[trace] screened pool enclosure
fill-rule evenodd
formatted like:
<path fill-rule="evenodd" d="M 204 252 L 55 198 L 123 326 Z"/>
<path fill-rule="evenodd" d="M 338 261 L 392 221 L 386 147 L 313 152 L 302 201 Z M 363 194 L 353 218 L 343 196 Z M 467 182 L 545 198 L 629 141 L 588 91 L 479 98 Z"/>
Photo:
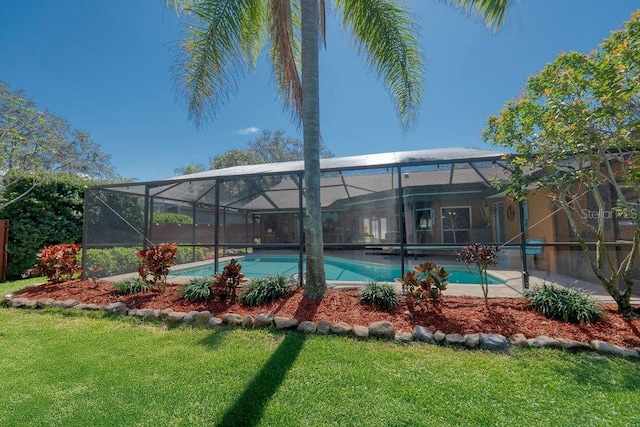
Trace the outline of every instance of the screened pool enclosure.
<path fill-rule="evenodd" d="M 524 241 L 521 237 L 523 206 L 507 199 L 492 183 L 506 177 L 501 163 L 504 154 L 474 149 L 437 149 L 325 159 L 321 160 L 322 224 L 325 256 L 336 259 L 400 267 L 401 271 L 425 260 L 432 260 L 445 264 L 456 264 L 455 254 L 462 246 L 474 242 L 497 243 L 505 246 L 502 267 L 520 271 L 527 259 L 522 250 Z M 155 181 L 92 187 L 87 188 L 83 250 L 93 256 L 83 256 L 87 263 L 104 249 L 118 247 L 136 249 L 166 242 L 179 244 L 179 263 L 205 262 L 219 272 L 230 257 L 279 255 L 298 258 L 298 278 L 303 278 L 303 223 L 305 204 L 304 163 L 296 162 L 242 166 L 204 172 Z M 111 275 L 135 271 L 135 266 L 116 262 L 117 266 L 102 275 Z M 156 221 L 160 213 L 182 214 L 184 223 Z M 91 265 L 85 265 L 85 271 L 91 271 Z"/>

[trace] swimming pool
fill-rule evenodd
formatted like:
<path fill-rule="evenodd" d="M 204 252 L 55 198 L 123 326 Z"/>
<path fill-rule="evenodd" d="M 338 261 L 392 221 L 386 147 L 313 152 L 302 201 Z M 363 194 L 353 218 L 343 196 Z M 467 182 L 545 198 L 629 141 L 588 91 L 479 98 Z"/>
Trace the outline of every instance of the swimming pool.
<path fill-rule="evenodd" d="M 365 282 L 373 280 L 381 282 L 392 282 L 397 278 L 401 278 L 400 267 L 331 257 L 325 257 L 325 269 L 326 279 L 330 281 Z M 242 266 L 242 272 L 249 278 L 261 277 L 268 275 L 281 274 L 288 277 L 298 272 L 298 256 L 294 255 L 289 256 L 275 255 L 248 255 L 237 259 Z M 443 266 L 450 274 L 449 283 L 462 284 L 479 284 L 478 275 L 471 272 L 464 266 Z M 171 271 L 170 276 L 209 276 L 213 274 L 213 263 L 202 266 L 185 268 Z M 489 284 L 505 284 L 503 281 L 489 274 Z M 406 271 L 412 270 L 412 266 L 407 266 Z M 226 264 L 221 263 L 221 268 Z"/>

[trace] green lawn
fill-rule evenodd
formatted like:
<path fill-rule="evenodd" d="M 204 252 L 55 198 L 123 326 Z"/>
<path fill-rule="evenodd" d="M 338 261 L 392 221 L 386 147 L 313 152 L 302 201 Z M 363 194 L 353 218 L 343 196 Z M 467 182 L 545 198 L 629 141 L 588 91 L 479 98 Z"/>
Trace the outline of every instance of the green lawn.
<path fill-rule="evenodd" d="M 221 425 L 309 426 L 519 425 L 573 425 L 627 426 L 640 424 L 640 363 L 590 354 L 570 354 L 555 350 L 519 350 L 509 355 L 451 349 L 425 345 L 403 345 L 382 341 L 363 341 L 337 336 L 310 336 L 266 330 L 170 328 L 106 314 L 55 310 L 41 312 L 18 309 L 0 309 L 0 426 L 136 426 Z"/>
<path fill-rule="evenodd" d="M 11 281 L 0 283 L 0 300 L 4 295 L 13 293 L 17 291 L 26 287 L 35 285 L 45 283 L 47 279 L 43 277 L 37 277 L 33 278 L 25 279 L 21 280 Z"/>

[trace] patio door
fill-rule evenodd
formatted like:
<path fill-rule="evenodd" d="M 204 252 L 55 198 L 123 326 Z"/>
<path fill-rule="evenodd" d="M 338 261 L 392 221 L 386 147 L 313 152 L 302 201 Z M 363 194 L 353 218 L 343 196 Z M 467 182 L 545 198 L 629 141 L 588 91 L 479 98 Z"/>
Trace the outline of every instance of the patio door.
<path fill-rule="evenodd" d="M 433 221 L 432 208 L 427 208 L 422 204 L 418 204 L 415 210 L 415 216 L 414 214 L 415 222 L 415 234 L 416 232 L 415 241 L 417 243 L 432 243 Z"/>

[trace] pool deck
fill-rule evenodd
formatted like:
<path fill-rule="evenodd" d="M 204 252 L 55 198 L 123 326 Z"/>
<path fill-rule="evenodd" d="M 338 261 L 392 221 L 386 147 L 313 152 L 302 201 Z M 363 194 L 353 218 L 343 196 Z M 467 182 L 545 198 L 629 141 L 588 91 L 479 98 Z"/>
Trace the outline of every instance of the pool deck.
<path fill-rule="evenodd" d="M 581 289 L 591 294 L 592 298 L 604 303 L 614 303 L 613 299 L 604 289 L 602 285 L 560 275 L 550 275 L 543 271 L 531 271 L 529 278 L 529 289 L 546 284 L 553 284 L 576 289 Z M 520 271 L 510 270 L 489 270 L 490 274 L 505 281 L 505 285 L 497 284 L 489 285 L 489 297 L 519 297 L 523 296 L 523 286 L 522 275 Z M 449 284 L 444 292 L 444 295 L 484 297 L 480 285 Z M 341 289 L 359 287 L 364 285 L 360 283 L 338 282 L 329 282 L 327 286 L 331 289 Z M 640 304 L 640 297 L 631 297 L 632 304 Z M 401 286 L 396 284 L 399 291 Z"/>
<path fill-rule="evenodd" d="M 615 302 L 600 284 L 579 280 L 566 276 L 554 274 L 550 274 L 545 271 L 530 270 L 529 289 L 546 284 L 554 284 L 587 291 L 595 299 L 605 303 Z M 523 293 L 522 275 L 520 271 L 504 269 L 491 269 L 490 274 L 505 281 L 505 285 L 495 284 L 489 285 L 489 297 L 520 297 Z M 482 290 L 479 285 L 449 284 L 444 295 L 467 296 L 483 296 Z M 327 281 L 328 289 L 339 289 L 358 288 L 365 285 L 361 282 L 345 282 Z M 137 277 L 139 273 L 131 273 L 100 279 L 111 282 L 116 282 L 131 277 Z M 172 283 L 183 284 L 192 278 L 185 276 L 170 276 L 168 280 Z M 181 268 L 211 265 L 211 260 L 207 260 L 178 266 Z M 640 296 L 631 297 L 632 304 L 640 304 Z M 400 291 L 400 284 L 394 283 L 398 287 Z M 224 262 L 225 258 L 219 261 Z"/>
<path fill-rule="evenodd" d="M 583 290 L 591 294 L 592 298 L 605 303 L 614 303 L 613 299 L 600 284 L 577 279 L 566 276 L 555 274 L 549 274 L 545 271 L 531 270 L 529 277 L 529 289 L 546 284 L 551 284 L 560 285 L 565 287 Z M 505 285 L 489 285 L 489 297 L 520 297 L 523 293 L 523 287 L 522 272 L 513 270 L 489 270 L 492 275 L 505 281 Z M 448 285 L 445 295 L 483 296 L 480 286 L 476 285 Z M 631 297 L 632 304 L 640 304 L 640 296 Z"/>

